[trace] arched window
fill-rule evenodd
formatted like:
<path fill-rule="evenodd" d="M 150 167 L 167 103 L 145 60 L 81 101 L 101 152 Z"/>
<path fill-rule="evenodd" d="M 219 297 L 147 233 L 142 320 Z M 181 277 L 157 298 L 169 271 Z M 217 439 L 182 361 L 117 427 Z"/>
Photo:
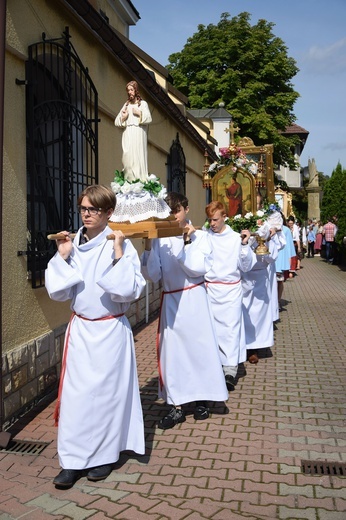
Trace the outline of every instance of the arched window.
<path fill-rule="evenodd" d="M 172 143 L 168 157 L 167 164 L 168 171 L 167 176 L 167 190 L 177 192 L 185 195 L 186 191 L 186 166 L 185 155 L 182 147 L 179 140 L 179 136 L 178 132 L 176 138 Z"/>

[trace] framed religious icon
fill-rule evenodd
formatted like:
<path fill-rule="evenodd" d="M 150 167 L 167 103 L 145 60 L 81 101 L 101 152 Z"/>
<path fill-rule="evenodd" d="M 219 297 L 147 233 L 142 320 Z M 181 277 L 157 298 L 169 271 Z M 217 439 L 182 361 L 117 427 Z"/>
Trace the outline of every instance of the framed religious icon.
<path fill-rule="evenodd" d="M 211 179 L 207 179 L 208 184 L 211 185 L 213 200 L 218 200 L 224 204 L 229 217 L 231 217 L 239 214 L 244 215 L 249 212 L 254 213 L 261 208 L 263 201 L 267 201 L 274 202 L 274 182 L 273 161 L 272 157 L 273 149 L 273 145 L 255 146 L 252 140 L 246 136 L 236 143 L 232 142 L 228 148 L 220 148 L 221 164 L 216 174 Z"/>
<path fill-rule="evenodd" d="M 228 216 L 231 217 L 239 214 L 244 215 L 249 212 L 256 212 L 256 189 L 254 176 L 245 170 L 238 168 L 236 169 L 231 165 L 222 168 L 214 177 L 212 183 L 212 196 L 213 200 L 217 200 L 223 203 L 225 207 Z"/>

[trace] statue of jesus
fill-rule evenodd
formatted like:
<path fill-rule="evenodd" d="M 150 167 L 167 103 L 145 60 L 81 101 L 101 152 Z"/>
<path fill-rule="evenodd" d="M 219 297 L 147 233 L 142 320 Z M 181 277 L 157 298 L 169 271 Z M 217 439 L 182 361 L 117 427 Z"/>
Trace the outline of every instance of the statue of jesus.
<path fill-rule="evenodd" d="M 125 180 L 130 182 L 137 180 L 146 182 L 148 178 L 147 149 L 147 137 L 148 125 L 152 120 L 148 104 L 141 98 L 136 81 L 130 81 L 126 86 L 128 98 L 114 121 L 115 126 L 123 128 L 122 143 L 123 154 L 122 159 Z"/>

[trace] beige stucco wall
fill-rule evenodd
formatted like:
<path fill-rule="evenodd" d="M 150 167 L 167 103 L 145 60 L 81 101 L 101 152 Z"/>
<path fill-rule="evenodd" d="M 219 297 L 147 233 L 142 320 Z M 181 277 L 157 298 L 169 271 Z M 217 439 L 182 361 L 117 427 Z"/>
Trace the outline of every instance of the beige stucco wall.
<path fill-rule="evenodd" d="M 45 290 L 40 289 L 33 291 L 30 282 L 27 278 L 27 259 L 26 255 L 18 256 L 18 251 L 25 251 L 27 247 L 26 173 L 26 161 L 25 102 L 25 87 L 16 85 L 15 78 L 24 79 L 24 63 L 21 57 L 16 55 L 9 51 L 6 55 L 5 88 L 4 170 L 4 178 L 3 189 L 4 193 L 2 230 L 3 234 L 3 295 L 2 302 L 3 324 L 3 340 L 2 345 L 3 353 L 41 334 L 50 328 L 49 315 L 55 318 L 55 322 L 63 309 L 53 309 L 53 303 L 47 297 Z"/>
<path fill-rule="evenodd" d="M 61 16 L 56 15 L 45 1 L 29 2 L 25 0 L 8 0 L 7 5 L 7 18 L 5 72 L 5 113 L 4 136 L 4 179 L 3 220 L 2 224 L 3 240 L 3 280 L 2 313 L 3 317 L 2 346 L 3 353 L 28 342 L 67 321 L 70 313 L 68 304 L 57 304 L 49 299 L 45 289 L 32 289 L 30 280 L 27 279 L 27 256 L 18 256 L 18 252 L 27 250 L 26 161 L 25 92 L 25 86 L 16 85 L 15 79 L 25 80 L 25 63 L 28 45 L 40 40 L 42 32 L 46 32 L 47 37 L 60 35 L 68 21 Z"/>

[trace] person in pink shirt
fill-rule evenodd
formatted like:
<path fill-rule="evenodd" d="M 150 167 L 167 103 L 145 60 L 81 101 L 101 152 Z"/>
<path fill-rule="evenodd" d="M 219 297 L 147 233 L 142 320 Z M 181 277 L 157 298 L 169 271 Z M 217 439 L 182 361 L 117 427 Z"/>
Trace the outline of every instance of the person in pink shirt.
<path fill-rule="evenodd" d="M 323 230 L 323 234 L 325 239 L 326 253 L 326 260 L 328 263 L 332 264 L 334 259 L 335 245 L 335 236 L 337 232 L 337 228 L 335 224 L 333 223 L 331 218 L 328 218 L 328 222 L 324 225 Z"/>

